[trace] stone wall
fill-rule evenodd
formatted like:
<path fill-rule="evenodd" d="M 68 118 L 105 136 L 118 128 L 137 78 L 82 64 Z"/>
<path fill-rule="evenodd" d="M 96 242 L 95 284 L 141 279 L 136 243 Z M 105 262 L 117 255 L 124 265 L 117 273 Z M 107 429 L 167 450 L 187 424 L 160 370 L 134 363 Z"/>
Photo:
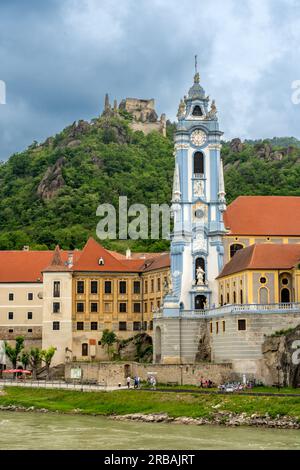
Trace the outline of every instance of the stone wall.
<path fill-rule="evenodd" d="M 126 378 L 129 374 L 133 378 L 136 374 L 143 380 L 147 380 L 148 374 L 154 372 L 158 382 L 166 384 L 169 383 L 176 383 L 180 385 L 198 385 L 201 379 L 206 380 L 212 380 L 214 383 L 219 384 L 237 377 L 233 372 L 230 364 L 215 364 L 207 363 L 178 365 L 150 364 L 142 364 L 134 362 L 119 363 L 83 362 L 73 362 L 66 364 L 65 373 L 66 380 L 71 381 L 71 368 L 80 368 L 82 371 L 82 380 L 92 380 L 104 385 L 116 386 L 120 383 L 126 385 Z"/>

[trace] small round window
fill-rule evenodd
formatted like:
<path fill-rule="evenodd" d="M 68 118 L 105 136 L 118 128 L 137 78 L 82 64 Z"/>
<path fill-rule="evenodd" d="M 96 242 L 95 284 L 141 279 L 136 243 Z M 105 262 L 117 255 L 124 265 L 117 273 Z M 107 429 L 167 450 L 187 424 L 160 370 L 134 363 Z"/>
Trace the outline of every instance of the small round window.
<path fill-rule="evenodd" d="M 285 285 L 289 284 L 288 283 L 288 279 L 287 278 L 283 278 L 282 280 L 282 284 Z"/>
<path fill-rule="evenodd" d="M 261 277 L 260 280 L 261 285 L 262 284 L 266 284 L 267 280 L 266 277 Z"/>

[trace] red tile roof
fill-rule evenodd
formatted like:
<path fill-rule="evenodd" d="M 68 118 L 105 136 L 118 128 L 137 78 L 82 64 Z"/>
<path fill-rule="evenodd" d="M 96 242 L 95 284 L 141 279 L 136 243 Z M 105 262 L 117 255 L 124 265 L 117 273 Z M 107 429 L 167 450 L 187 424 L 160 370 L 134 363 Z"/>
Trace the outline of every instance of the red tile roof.
<path fill-rule="evenodd" d="M 169 255 L 162 253 L 154 253 L 147 256 L 147 264 L 145 265 L 145 258 L 138 258 L 134 257 L 129 259 L 114 252 L 107 250 L 98 243 L 92 238 L 90 238 L 82 251 L 76 250 L 72 252 L 61 250 L 57 246 L 54 251 L 0 251 L 0 283 L 19 282 L 42 282 L 43 272 L 76 271 L 118 272 L 140 272 L 152 270 L 170 266 Z M 69 253 L 73 253 L 73 266 L 68 269 L 67 264 Z M 98 265 L 101 257 L 104 261 L 104 265 Z"/>
<path fill-rule="evenodd" d="M 300 236 L 300 197 L 286 196 L 240 196 L 229 205 L 224 215 L 225 228 L 229 229 L 229 234 L 238 235 L 255 235 L 278 236 Z"/>
<path fill-rule="evenodd" d="M 92 238 L 90 238 L 85 246 L 79 259 L 74 265 L 72 269 L 74 271 L 86 271 L 109 272 L 141 272 L 147 270 L 147 271 L 151 270 L 150 264 L 154 265 L 152 269 L 158 269 L 170 266 L 169 255 L 164 253 L 159 254 L 157 253 L 149 254 L 146 260 L 143 258 L 139 258 L 135 257 L 128 259 L 124 256 L 121 256 L 117 253 L 106 249 Z M 99 259 L 103 258 L 104 264 L 99 266 Z"/>
<path fill-rule="evenodd" d="M 291 269 L 298 263 L 300 263 L 300 244 L 254 244 L 238 251 L 224 267 L 218 278 L 219 278 L 246 270 L 265 269 Z"/>

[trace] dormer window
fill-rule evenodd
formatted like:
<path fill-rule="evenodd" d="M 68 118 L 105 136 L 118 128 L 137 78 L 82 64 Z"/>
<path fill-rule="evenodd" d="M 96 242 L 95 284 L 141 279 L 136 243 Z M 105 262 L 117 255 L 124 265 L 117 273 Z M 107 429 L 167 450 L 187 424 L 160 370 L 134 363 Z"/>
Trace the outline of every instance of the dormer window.
<path fill-rule="evenodd" d="M 99 266 L 104 265 L 104 261 L 103 257 L 100 257 L 98 261 L 98 264 L 101 265 Z"/>
<path fill-rule="evenodd" d="M 202 116 L 203 114 L 201 107 L 198 105 L 196 105 L 193 110 L 192 115 L 195 116 Z"/>

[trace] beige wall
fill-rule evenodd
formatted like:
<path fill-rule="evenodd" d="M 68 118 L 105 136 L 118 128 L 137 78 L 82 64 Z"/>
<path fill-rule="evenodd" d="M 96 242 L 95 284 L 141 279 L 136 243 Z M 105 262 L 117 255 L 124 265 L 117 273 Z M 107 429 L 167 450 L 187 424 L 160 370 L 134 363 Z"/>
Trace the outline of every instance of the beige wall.
<path fill-rule="evenodd" d="M 40 283 L 0 283 L 0 310 L 1 314 L 0 333 L 0 339 L 14 340 L 16 336 L 25 336 L 29 340 L 41 340 L 42 312 L 43 299 L 41 297 L 43 290 L 43 285 Z M 28 300 L 28 295 L 29 293 L 34 295 L 32 300 Z M 13 313 L 13 319 L 9 319 L 9 312 Z M 9 294 L 13 294 L 13 300 L 9 300 Z M 30 311 L 32 314 L 32 319 L 27 318 Z"/>
<path fill-rule="evenodd" d="M 44 273 L 44 282 L 43 327 L 42 345 L 45 349 L 51 346 L 56 346 L 57 350 L 52 361 L 52 365 L 60 364 L 65 362 L 66 357 L 71 355 L 71 351 L 66 353 L 66 348 L 72 350 L 72 273 L 66 272 L 61 272 L 57 273 Z M 60 281 L 60 297 L 53 297 L 53 281 Z M 53 302 L 60 302 L 60 313 L 53 313 Z M 60 330 L 53 330 L 53 322 L 59 322 Z"/>

